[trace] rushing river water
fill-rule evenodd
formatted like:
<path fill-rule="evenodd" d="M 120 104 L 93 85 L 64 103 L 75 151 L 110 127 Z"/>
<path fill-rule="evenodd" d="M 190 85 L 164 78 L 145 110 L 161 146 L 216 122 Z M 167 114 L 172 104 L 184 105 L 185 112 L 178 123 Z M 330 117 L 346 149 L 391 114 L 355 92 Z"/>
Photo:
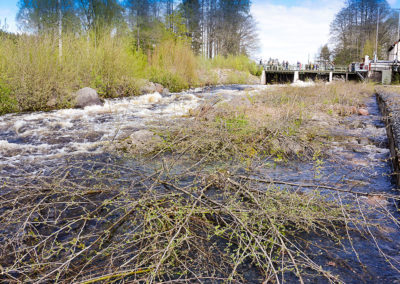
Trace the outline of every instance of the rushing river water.
<path fill-rule="evenodd" d="M 102 153 L 105 145 L 112 141 L 129 136 L 134 131 L 144 129 L 150 125 L 155 125 L 161 121 L 170 120 L 187 115 L 189 111 L 199 106 L 201 102 L 215 97 L 228 99 L 241 94 L 244 89 L 250 86 L 234 86 L 214 88 L 207 91 L 198 89 L 178 94 L 163 96 L 158 93 L 142 95 L 144 96 L 112 100 L 107 100 L 103 106 L 91 106 L 84 109 L 65 109 L 49 112 L 40 112 L 21 114 L 11 114 L 0 117 L 0 176 L 13 175 L 20 172 L 24 169 L 33 175 L 45 165 L 55 161 L 58 165 L 66 157 L 98 154 Z M 265 88 L 267 86 L 258 86 L 252 92 Z"/>
<path fill-rule="evenodd" d="M 65 164 L 71 159 L 84 161 L 89 157 L 104 158 L 104 149 L 109 142 L 129 136 L 132 132 L 156 125 L 161 121 L 170 120 L 183 117 L 207 100 L 229 100 L 237 96 L 255 94 L 269 86 L 227 86 L 217 88 L 194 90 L 182 93 L 163 96 L 157 93 L 137 97 L 106 101 L 104 106 L 94 106 L 83 109 L 67 109 L 49 112 L 41 112 L 21 114 L 11 114 L 0 117 L 0 181 L 14 176 L 35 175 Z M 288 182 L 308 184 L 317 182 L 321 184 L 362 192 L 394 193 L 389 160 L 390 156 L 388 148 L 385 127 L 381 119 L 375 98 L 371 98 L 367 103 L 370 116 L 350 116 L 329 130 L 334 139 L 329 146 L 330 156 L 317 170 L 314 164 L 282 165 L 275 167 L 261 169 L 253 175 L 258 178 L 274 178 Z M 346 250 L 352 245 L 344 242 L 345 250 L 331 250 L 329 258 L 324 251 L 317 248 L 312 249 L 313 258 L 318 264 L 326 266 L 336 274 L 340 275 L 347 283 L 400 283 L 400 274 L 381 255 L 382 251 L 388 256 L 392 264 L 400 268 L 400 229 L 392 223 L 382 219 L 382 230 L 376 233 L 382 236 L 376 240 L 379 244 L 379 249 L 371 240 L 355 237 L 353 245 L 358 255 L 352 250 Z M 398 219 L 396 204 L 385 199 L 362 197 L 367 204 L 382 207 Z M 333 246 L 315 236 L 315 242 L 327 247 Z M 350 195 L 343 195 L 344 202 L 355 202 Z M 329 195 L 332 191 L 321 189 Z M 376 220 L 383 217 L 376 213 Z M 360 265 L 360 261 L 367 266 Z"/>

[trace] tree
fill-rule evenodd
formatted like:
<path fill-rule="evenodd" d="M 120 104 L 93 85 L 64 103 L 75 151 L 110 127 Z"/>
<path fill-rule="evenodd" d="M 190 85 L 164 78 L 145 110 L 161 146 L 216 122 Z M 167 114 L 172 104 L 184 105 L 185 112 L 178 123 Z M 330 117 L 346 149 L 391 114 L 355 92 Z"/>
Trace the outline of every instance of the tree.
<path fill-rule="evenodd" d="M 61 10 L 62 18 L 62 30 L 67 31 L 78 31 L 80 23 L 76 15 L 75 4 L 73 0 L 63 0 L 59 1 L 49 0 L 20 0 L 18 4 L 19 6 L 19 11 L 17 15 L 17 20 L 22 28 L 29 31 L 39 33 L 50 33 L 57 34 L 59 26 L 59 10 Z"/>
<path fill-rule="evenodd" d="M 75 0 L 81 20 L 81 22 L 85 28 L 86 32 L 92 31 L 94 32 L 96 37 L 97 37 L 103 33 L 105 29 L 111 29 L 119 27 L 123 24 L 123 9 L 118 0 Z"/>
<path fill-rule="evenodd" d="M 188 36 L 192 39 L 192 47 L 196 54 L 200 53 L 202 42 L 201 18 L 201 4 L 199 0 L 183 0 L 181 5 L 179 8 L 182 12 L 182 14 L 185 19 L 186 24 L 188 32 Z"/>
<path fill-rule="evenodd" d="M 327 44 L 326 44 L 322 47 L 321 48 L 319 54 L 320 59 L 326 61 L 331 61 L 331 53 Z"/>
<path fill-rule="evenodd" d="M 151 50 L 162 38 L 163 31 L 165 28 L 161 21 L 160 11 L 161 9 L 161 4 L 163 4 L 158 1 L 152 0 L 128 0 L 125 4 L 128 11 L 129 17 L 129 21 L 131 29 L 136 37 L 136 48 L 139 49 L 140 48 L 144 50 Z"/>
<path fill-rule="evenodd" d="M 385 58 L 386 54 L 381 53 L 391 45 L 394 40 L 393 35 L 397 29 L 397 25 L 395 20 L 393 11 L 390 7 L 386 0 L 348 0 L 344 8 L 341 9 L 331 24 L 331 41 L 335 44 L 334 51 L 335 61 L 340 64 L 346 64 L 352 61 L 357 61 L 364 56 L 365 45 L 370 44 L 371 39 L 375 40 L 377 30 L 378 14 L 379 14 L 378 54 L 378 58 Z"/>
<path fill-rule="evenodd" d="M 217 55 L 240 54 L 247 54 L 257 46 L 257 35 L 254 21 L 250 13 L 250 0 L 124 0 L 122 5 L 122 0 L 20 0 L 19 4 L 20 8 L 18 18 L 21 25 L 25 30 L 45 34 L 49 33 L 59 38 L 60 54 L 62 50 L 61 33 L 73 31 L 74 33 L 83 32 L 87 34 L 89 41 L 90 35 L 94 35 L 95 43 L 100 36 L 112 31 L 122 31 L 129 30 L 135 43 L 137 49 L 142 49 L 149 52 L 166 37 L 190 39 L 192 48 L 196 53 L 211 58 Z M 128 26 L 130 29 L 121 29 Z"/>

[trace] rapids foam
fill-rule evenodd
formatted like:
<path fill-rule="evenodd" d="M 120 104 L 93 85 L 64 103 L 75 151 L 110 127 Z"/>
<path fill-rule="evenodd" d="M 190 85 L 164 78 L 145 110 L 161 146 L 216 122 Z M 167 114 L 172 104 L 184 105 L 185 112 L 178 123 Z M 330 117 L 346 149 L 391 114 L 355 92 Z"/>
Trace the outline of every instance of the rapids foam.
<path fill-rule="evenodd" d="M 0 165 L 22 164 L 26 161 L 41 159 L 57 159 L 61 156 L 90 153 L 100 153 L 105 145 L 116 138 L 123 137 L 133 130 L 144 129 L 154 122 L 178 116 L 184 116 L 192 109 L 196 108 L 203 99 L 190 93 L 185 93 L 163 96 L 157 92 L 136 97 L 106 100 L 103 106 L 90 106 L 83 109 L 62 109 L 57 111 L 7 115 L 0 117 Z"/>

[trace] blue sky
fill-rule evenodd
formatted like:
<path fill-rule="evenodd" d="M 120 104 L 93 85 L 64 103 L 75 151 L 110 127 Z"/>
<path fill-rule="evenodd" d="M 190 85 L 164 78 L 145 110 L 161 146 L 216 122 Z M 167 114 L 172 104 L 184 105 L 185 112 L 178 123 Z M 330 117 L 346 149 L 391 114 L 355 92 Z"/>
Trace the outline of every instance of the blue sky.
<path fill-rule="evenodd" d="M 269 57 L 276 58 L 280 60 L 288 60 L 293 63 L 298 61 L 307 62 L 308 58 L 313 59 L 320 46 L 329 41 L 329 26 L 335 15 L 343 6 L 344 0 L 253 0 L 252 13 L 257 23 L 257 28 L 259 32 L 260 44 L 260 49 L 252 56 L 255 58 L 261 58 L 268 59 Z M 18 9 L 17 4 L 19 0 L 0 0 L 0 17 L 1 25 L 3 25 L 5 19 L 7 19 L 8 31 L 17 32 L 18 28 L 15 19 Z M 400 8 L 400 0 L 387 0 L 395 8 Z"/>

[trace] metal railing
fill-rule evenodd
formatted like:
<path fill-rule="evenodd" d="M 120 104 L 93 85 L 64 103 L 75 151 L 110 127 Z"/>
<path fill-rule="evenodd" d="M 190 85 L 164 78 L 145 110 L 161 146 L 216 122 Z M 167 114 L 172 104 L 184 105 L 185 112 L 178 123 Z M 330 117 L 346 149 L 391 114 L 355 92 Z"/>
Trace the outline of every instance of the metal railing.
<path fill-rule="evenodd" d="M 290 65 L 286 66 L 278 65 L 262 65 L 264 66 L 264 70 L 269 71 L 324 71 L 329 72 L 327 71 L 336 72 L 348 72 L 348 67 L 342 66 L 328 67 L 330 66 L 318 66 L 318 67 L 310 65 L 303 65 L 300 67 L 296 65 Z"/>

